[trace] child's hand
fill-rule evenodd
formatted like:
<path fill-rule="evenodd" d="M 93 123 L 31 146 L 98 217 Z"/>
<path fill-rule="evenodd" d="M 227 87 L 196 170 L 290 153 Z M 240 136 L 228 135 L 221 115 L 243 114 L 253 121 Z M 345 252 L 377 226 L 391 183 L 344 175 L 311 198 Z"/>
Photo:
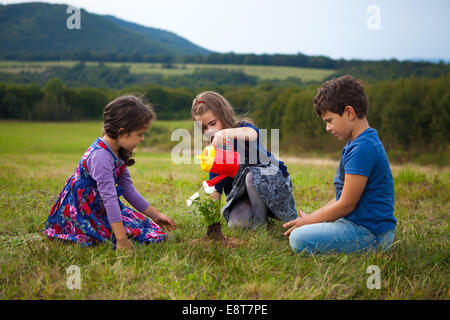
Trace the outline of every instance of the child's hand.
<path fill-rule="evenodd" d="M 209 129 L 204 132 L 204 136 L 207 140 L 207 142 L 208 140 L 211 144 L 215 136 L 215 134 L 220 130 L 216 129 Z"/>
<path fill-rule="evenodd" d="M 258 134 L 256 130 L 252 128 L 246 127 L 241 127 L 239 128 L 230 128 L 221 130 L 216 132 L 213 139 L 212 144 L 215 148 L 216 146 L 221 145 L 225 146 L 229 140 L 234 139 L 239 140 L 252 141 L 256 141 L 258 138 Z"/>
<path fill-rule="evenodd" d="M 176 226 L 175 222 L 169 217 L 161 213 L 159 213 L 159 214 L 157 217 L 153 218 L 154 222 L 165 229 L 169 231 L 171 230 L 171 231 L 175 230 Z"/>
<path fill-rule="evenodd" d="M 162 227 L 166 230 L 175 230 L 176 226 L 176 225 L 173 220 L 169 217 L 161 213 L 150 205 L 149 206 L 143 213 L 150 218 L 157 224 Z"/>
<path fill-rule="evenodd" d="M 126 238 L 122 238 L 124 239 L 117 240 L 116 243 L 116 249 L 120 251 L 130 251 L 133 247 L 133 245 L 130 239 Z"/>
<path fill-rule="evenodd" d="M 226 128 L 223 130 L 217 131 L 214 136 L 212 143 L 213 146 L 216 147 L 219 145 L 226 145 L 228 138 L 229 140 L 229 136 Z"/>
<path fill-rule="evenodd" d="M 285 232 L 284 235 L 288 237 L 293 230 L 306 224 L 305 221 L 305 213 L 300 209 L 298 213 L 299 217 L 296 219 L 286 223 L 283 226 L 283 228 L 291 228 Z"/>

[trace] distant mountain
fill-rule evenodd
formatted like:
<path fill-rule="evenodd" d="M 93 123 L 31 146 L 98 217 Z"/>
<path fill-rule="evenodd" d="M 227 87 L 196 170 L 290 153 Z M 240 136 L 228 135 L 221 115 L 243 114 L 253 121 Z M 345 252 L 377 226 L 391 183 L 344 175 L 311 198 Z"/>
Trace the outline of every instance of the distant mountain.
<path fill-rule="evenodd" d="M 210 51 L 205 49 L 198 46 L 179 36 L 174 33 L 154 28 L 146 27 L 133 23 L 125 21 L 109 15 L 102 16 L 114 23 L 127 29 L 141 34 L 150 39 L 156 40 L 168 49 L 180 55 L 201 55 L 213 53 Z"/>
<path fill-rule="evenodd" d="M 60 59 L 86 59 L 98 57 L 110 57 L 112 61 L 121 59 L 140 61 L 150 56 L 171 57 L 176 57 L 192 55 L 204 55 L 212 52 L 202 48 L 171 32 L 153 28 L 146 27 L 110 16 L 105 16 L 93 14 L 81 9 L 81 29 L 69 30 L 66 25 L 66 20 L 71 16 L 67 12 L 68 5 L 40 3 L 26 3 L 22 4 L 0 5 L 0 58 L 13 59 L 38 58 L 40 57 Z"/>

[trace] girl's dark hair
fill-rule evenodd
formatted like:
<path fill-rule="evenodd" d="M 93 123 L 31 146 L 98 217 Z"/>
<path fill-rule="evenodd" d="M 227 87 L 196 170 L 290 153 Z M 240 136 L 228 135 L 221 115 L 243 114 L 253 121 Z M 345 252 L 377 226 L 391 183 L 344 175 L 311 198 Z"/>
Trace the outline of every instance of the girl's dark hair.
<path fill-rule="evenodd" d="M 344 112 L 346 106 L 352 106 L 358 118 L 362 118 L 367 115 L 368 109 L 368 100 L 365 93 L 363 85 L 352 77 L 347 75 L 341 77 L 332 79 L 324 83 L 318 90 L 317 94 L 314 98 L 314 106 L 317 114 L 320 116 L 327 111 L 339 114 L 341 117 Z"/>
<path fill-rule="evenodd" d="M 105 106 L 103 113 L 103 121 L 104 123 L 103 134 L 113 139 L 117 139 L 121 135 L 130 133 L 139 130 L 143 128 L 154 120 L 156 116 L 150 103 L 144 103 L 142 99 L 133 95 L 127 95 L 116 98 Z M 124 161 L 127 166 L 131 166 L 135 163 L 135 159 L 131 159 L 132 154 L 133 153 L 121 147 L 118 152 L 120 157 Z M 119 129 L 123 128 L 124 130 L 119 133 Z"/>

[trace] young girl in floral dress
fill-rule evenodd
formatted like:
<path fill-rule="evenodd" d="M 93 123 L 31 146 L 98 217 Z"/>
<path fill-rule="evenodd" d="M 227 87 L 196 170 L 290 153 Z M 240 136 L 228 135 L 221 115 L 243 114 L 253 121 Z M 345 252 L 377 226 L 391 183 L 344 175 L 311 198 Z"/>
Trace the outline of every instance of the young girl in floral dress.
<path fill-rule="evenodd" d="M 148 130 L 155 115 L 150 106 L 145 104 L 138 98 L 134 96 L 122 96 L 109 103 L 104 109 L 104 135 L 95 140 L 82 157 L 73 175 L 70 176 L 52 208 L 45 224 L 45 235 L 49 238 L 74 242 L 86 246 L 105 241 L 111 241 L 116 248 L 127 250 L 133 246 L 130 239 L 140 243 L 156 243 L 165 239 L 167 235 L 161 226 L 173 231 L 176 226 L 174 221 L 154 208 L 135 190 L 127 167 L 132 166 L 135 162 L 131 157 L 133 151 L 139 143 L 144 140 L 144 134 Z M 118 198 L 122 195 L 136 210 L 125 206 Z"/>

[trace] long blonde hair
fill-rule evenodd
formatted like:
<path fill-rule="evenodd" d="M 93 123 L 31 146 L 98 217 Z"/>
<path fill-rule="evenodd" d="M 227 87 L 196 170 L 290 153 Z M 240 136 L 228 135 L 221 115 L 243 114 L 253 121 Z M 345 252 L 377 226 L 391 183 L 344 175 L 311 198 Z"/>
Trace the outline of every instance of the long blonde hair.
<path fill-rule="evenodd" d="M 231 105 L 223 96 L 216 92 L 212 91 L 206 91 L 199 94 L 194 98 L 191 109 L 192 119 L 195 120 L 195 116 L 201 115 L 210 110 L 214 113 L 214 115 L 220 119 L 224 126 L 224 128 L 237 128 L 242 121 L 246 121 L 252 124 L 254 124 L 252 120 L 246 117 L 240 117 L 236 116 L 233 108 Z"/>

